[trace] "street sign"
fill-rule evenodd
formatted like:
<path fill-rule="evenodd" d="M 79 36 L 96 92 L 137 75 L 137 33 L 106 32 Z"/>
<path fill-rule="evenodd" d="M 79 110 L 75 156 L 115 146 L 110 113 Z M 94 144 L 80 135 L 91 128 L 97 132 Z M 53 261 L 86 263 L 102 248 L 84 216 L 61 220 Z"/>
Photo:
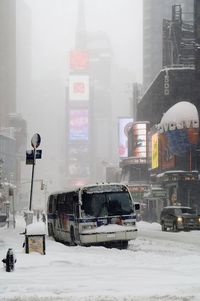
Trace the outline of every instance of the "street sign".
<path fill-rule="evenodd" d="M 41 139 L 40 135 L 37 133 L 35 134 L 34 134 L 31 140 L 31 144 L 33 148 L 36 148 L 40 145 Z"/>
<path fill-rule="evenodd" d="M 32 166 L 32 172 L 31 183 L 30 198 L 29 211 L 33 210 L 32 209 L 32 197 L 33 189 L 34 173 L 34 169 L 36 161 L 36 159 L 41 159 L 42 151 L 43 150 L 36 150 L 36 148 L 40 145 L 41 139 L 40 135 L 37 133 L 35 134 L 34 134 L 31 140 L 31 144 L 33 148 L 33 150 L 31 151 L 26 151 L 26 164 L 31 164 Z"/>
<path fill-rule="evenodd" d="M 34 151 L 32 150 L 27 150 L 26 153 L 26 164 L 33 164 L 34 162 Z M 35 159 L 41 159 L 42 157 L 42 151 L 43 150 L 40 149 L 36 150 L 35 157 Z"/>

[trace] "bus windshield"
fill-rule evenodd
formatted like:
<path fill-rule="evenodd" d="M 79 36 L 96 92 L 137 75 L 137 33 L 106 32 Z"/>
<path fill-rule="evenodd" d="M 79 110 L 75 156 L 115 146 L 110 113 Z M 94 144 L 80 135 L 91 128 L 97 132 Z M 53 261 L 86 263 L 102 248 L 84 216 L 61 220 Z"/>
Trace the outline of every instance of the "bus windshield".
<path fill-rule="evenodd" d="M 107 216 L 124 215 L 128 215 L 132 213 L 133 213 L 133 206 L 132 201 L 128 192 L 112 192 L 94 193 L 90 194 L 86 193 L 83 193 L 82 198 L 82 207 L 81 207 L 83 211 L 86 216 L 103 217 Z"/>

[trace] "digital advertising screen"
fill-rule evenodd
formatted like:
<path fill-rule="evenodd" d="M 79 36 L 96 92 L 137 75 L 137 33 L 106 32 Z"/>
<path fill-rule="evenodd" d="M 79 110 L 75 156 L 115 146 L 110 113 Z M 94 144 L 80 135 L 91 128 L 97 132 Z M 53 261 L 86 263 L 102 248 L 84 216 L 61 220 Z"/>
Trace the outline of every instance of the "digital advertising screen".
<path fill-rule="evenodd" d="M 143 123 L 134 123 L 133 126 L 133 156 L 135 157 L 142 158 L 146 158 L 147 156 L 147 124 Z"/>
<path fill-rule="evenodd" d="M 133 123 L 133 118 L 123 118 L 123 117 L 118 119 L 118 139 L 119 143 L 118 150 L 119 156 L 120 158 L 124 158 L 128 157 L 128 132 L 131 127 Z"/>
<path fill-rule="evenodd" d="M 69 78 L 69 101 L 89 101 L 89 76 L 87 75 L 70 75 Z"/>
<path fill-rule="evenodd" d="M 85 51 L 73 50 L 70 53 L 70 69 L 73 70 L 86 70 L 88 68 L 89 62 L 89 57 L 88 52 Z"/>
<path fill-rule="evenodd" d="M 69 113 L 69 140 L 72 141 L 76 141 L 80 140 L 83 141 L 87 141 L 88 139 L 89 134 L 87 133 L 89 132 L 88 125 L 89 127 L 88 118 L 88 110 L 86 109 L 71 109 Z"/>

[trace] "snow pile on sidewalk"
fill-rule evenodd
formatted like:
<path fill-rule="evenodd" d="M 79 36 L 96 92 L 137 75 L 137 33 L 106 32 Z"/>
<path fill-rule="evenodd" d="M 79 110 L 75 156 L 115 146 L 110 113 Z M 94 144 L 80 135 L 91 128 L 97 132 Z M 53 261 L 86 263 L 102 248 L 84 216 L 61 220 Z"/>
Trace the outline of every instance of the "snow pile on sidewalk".
<path fill-rule="evenodd" d="M 17 261 L 14 272 L 9 273 L 4 270 L 3 263 L 0 269 L 0 300 L 9 301 L 51 300 L 88 301 L 182 301 L 200 301 L 200 293 L 199 277 L 200 273 L 200 262 L 199 245 L 187 244 L 187 238 L 190 236 L 199 241 L 200 231 L 193 231 L 185 233 L 162 233 L 159 225 L 142 222 L 138 222 L 138 237 L 135 241 L 131 241 L 128 250 L 108 249 L 101 247 L 69 247 L 57 242 L 46 236 L 46 256 L 35 253 L 26 254 L 23 247 L 24 235 L 19 235 L 25 228 L 25 223 L 22 218 L 18 216 L 16 229 L 10 228 L 0 228 L 0 257 L 4 258 L 8 248 L 13 248 Z M 170 237 L 178 237 L 179 235 L 183 238 L 183 242 L 171 240 Z"/>

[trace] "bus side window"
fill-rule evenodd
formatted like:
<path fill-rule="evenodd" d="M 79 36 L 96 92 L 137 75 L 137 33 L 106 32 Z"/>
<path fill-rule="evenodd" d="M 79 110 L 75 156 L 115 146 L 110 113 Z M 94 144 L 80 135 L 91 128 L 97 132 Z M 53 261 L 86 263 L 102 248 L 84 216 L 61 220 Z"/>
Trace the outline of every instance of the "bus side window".
<path fill-rule="evenodd" d="M 48 212 L 51 213 L 52 213 L 53 209 L 53 196 L 50 196 L 49 199 L 48 208 Z"/>
<path fill-rule="evenodd" d="M 73 195 L 73 198 L 74 210 L 75 215 L 78 219 L 80 217 L 79 214 L 79 207 L 78 198 L 78 194 L 77 193 Z"/>
<path fill-rule="evenodd" d="M 66 194 L 65 197 L 65 212 L 68 214 L 73 214 L 74 211 L 73 206 L 73 201 L 72 194 Z"/>
<path fill-rule="evenodd" d="M 78 194 L 74 194 L 73 197 L 73 201 L 74 203 L 78 203 Z"/>
<path fill-rule="evenodd" d="M 75 215 L 78 219 L 80 217 L 79 212 L 79 206 L 76 202 L 75 205 Z"/>
<path fill-rule="evenodd" d="M 58 205 L 56 207 L 58 208 L 56 208 L 59 214 L 63 212 L 63 206 L 64 208 L 63 204 L 64 206 L 63 201 L 63 195 L 61 194 L 58 195 L 58 200 L 56 205 Z"/>
<path fill-rule="evenodd" d="M 54 211 L 58 211 L 58 195 L 54 197 Z"/>

